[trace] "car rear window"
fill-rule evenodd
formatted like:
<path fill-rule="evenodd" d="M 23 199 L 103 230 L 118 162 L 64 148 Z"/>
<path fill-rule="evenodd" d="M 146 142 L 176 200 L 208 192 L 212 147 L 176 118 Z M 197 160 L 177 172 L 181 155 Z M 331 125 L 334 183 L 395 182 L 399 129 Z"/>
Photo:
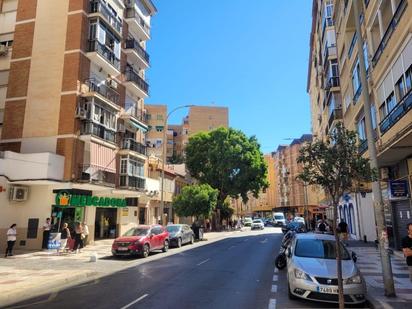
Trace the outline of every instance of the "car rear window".
<path fill-rule="evenodd" d="M 276 215 L 275 214 L 275 219 L 278 220 L 284 219 L 284 216 Z"/>
<path fill-rule="evenodd" d="M 336 259 L 335 248 L 335 241 L 330 240 L 310 239 L 298 239 L 296 243 L 295 250 L 295 256 L 302 257 L 312 258 L 329 259 Z M 340 243 L 340 247 L 342 260 L 350 260 L 350 256 L 347 250 Z"/>

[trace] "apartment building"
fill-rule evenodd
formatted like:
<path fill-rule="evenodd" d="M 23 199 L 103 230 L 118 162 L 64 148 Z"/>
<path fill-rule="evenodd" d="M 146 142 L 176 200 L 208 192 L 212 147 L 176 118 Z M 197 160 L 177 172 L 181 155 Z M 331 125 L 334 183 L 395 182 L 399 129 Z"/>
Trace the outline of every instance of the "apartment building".
<path fill-rule="evenodd" d="M 282 211 L 294 215 L 305 216 L 305 206 L 308 206 L 308 218 L 317 217 L 322 217 L 324 214 L 324 209 L 321 207 L 317 187 L 306 185 L 297 179 L 298 175 L 302 172 L 302 165 L 296 162 L 299 155 L 299 151 L 303 144 L 312 140 L 312 135 L 308 134 L 304 134 L 299 138 L 294 140 L 288 145 L 282 145 L 278 146 L 277 150 L 271 154 L 273 159 L 274 167 L 272 171 L 273 175 L 268 177 L 274 182 L 276 192 L 274 195 L 275 199 L 273 207 L 273 211 Z"/>
<path fill-rule="evenodd" d="M 333 121 L 323 116 L 331 113 L 330 103 L 320 104 L 329 90 L 324 86 L 327 79 L 325 73 L 325 46 L 321 35 L 325 30 L 323 20 L 330 17 L 335 33 L 341 103 L 341 119 L 347 128 L 358 131 L 359 150 L 365 157 L 369 156 L 367 144 L 367 138 L 373 138 L 376 143 L 386 223 L 391 247 L 399 248 L 401 239 L 406 233 L 405 225 L 412 221 L 411 214 L 412 210 L 410 197 L 412 168 L 412 91 L 412 1 L 406 0 L 358 1 L 359 16 L 355 16 L 355 0 L 313 1 L 313 17 L 310 48 L 311 60 L 308 75 L 308 90 L 311 99 L 312 121 L 312 133 L 321 139 L 333 128 Z M 350 224 L 351 233 L 358 238 L 366 237 L 371 240 L 376 238 L 375 224 L 371 196 L 365 184 L 366 190 L 361 188 L 344 196 L 338 214 Z M 373 136 L 366 136 L 363 91 L 367 91 L 371 107 Z M 361 77 L 360 59 L 364 59 L 367 83 L 362 86 Z M 359 18 L 361 30 L 358 35 L 355 29 L 355 18 Z M 358 40 L 363 48 L 358 49 Z"/>
<path fill-rule="evenodd" d="M 139 222 L 147 223 L 152 209 L 150 205 L 151 193 L 159 191 L 158 180 L 148 182 L 149 168 L 145 140 L 148 127 L 145 118 L 144 100 L 149 94 L 149 86 L 145 79 L 145 71 L 150 65 L 149 55 L 146 51 L 146 44 L 150 37 L 150 20 L 157 10 L 150 0 L 3 0 L 0 3 L 0 146 L 4 167 L 0 171 L 0 186 L 5 189 L 0 195 L 1 204 L 7 215 L 0 218 L 0 235 L 12 223 L 18 223 L 19 235 L 23 235 L 18 245 L 33 248 L 39 245 L 42 224 L 46 217 L 51 217 L 56 227 L 62 222 L 86 221 L 90 229 L 90 239 L 112 237 L 121 234 L 132 225 Z M 42 172 L 39 166 L 47 167 L 47 173 Z"/>

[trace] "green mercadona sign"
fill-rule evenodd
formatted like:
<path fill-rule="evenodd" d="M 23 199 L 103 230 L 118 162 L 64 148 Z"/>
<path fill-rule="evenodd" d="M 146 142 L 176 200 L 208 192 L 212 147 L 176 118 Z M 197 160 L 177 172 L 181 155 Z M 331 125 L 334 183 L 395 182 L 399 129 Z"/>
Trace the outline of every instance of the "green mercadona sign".
<path fill-rule="evenodd" d="M 107 207 L 126 207 L 126 199 L 122 198 L 115 198 L 95 196 L 80 195 L 76 195 L 63 191 L 57 193 L 55 200 L 56 206 L 71 206 L 80 207 L 91 206 L 100 207 L 98 206 Z"/>

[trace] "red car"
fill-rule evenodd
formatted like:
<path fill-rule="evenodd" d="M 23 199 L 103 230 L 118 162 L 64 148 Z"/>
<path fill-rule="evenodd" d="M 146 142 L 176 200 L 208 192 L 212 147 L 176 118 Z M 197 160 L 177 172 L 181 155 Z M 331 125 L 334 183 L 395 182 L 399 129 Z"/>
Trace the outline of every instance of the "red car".
<path fill-rule="evenodd" d="M 141 225 L 130 229 L 122 236 L 115 239 L 112 245 L 112 253 L 114 256 L 135 255 L 139 255 L 142 257 L 147 257 L 151 251 L 156 250 L 161 250 L 164 252 L 168 251 L 169 247 L 169 234 L 167 230 L 160 225 Z"/>

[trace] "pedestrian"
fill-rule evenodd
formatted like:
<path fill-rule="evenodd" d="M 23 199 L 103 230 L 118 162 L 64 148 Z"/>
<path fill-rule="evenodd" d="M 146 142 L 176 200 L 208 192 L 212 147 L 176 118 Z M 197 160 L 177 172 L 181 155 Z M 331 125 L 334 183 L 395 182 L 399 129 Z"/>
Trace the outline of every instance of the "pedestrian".
<path fill-rule="evenodd" d="M 48 248 L 48 244 L 50 236 L 51 225 L 50 218 L 47 218 L 46 221 L 43 226 L 43 236 L 42 245 L 42 249 L 47 250 Z"/>
<path fill-rule="evenodd" d="M 402 241 L 402 247 L 405 258 L 406 256 L 406 261 L 409 271 L 409 277 L 412 283 L 412 223 L 408 223 L 407 226 L 408 235 L 403 238 Z"/>
<path fill-rule="evenodd" d="M 324 221 L 323 220 L 322 218 L 320 222 L 318 225 L 318 231 L 323 233 L 326 232 L 326 225 Z"/>
<path fill-rule="evenodd" d="M 338 233 L 340 238 L 343 243 L 348 240 L 348 226 L 346 222 L 342 219 L 338 225 Z"/>
<path fill-rule="evenodd" d="M 75 242 L 74 247 L 73 249 L 75 253 L 81 253 L 81 249 L 83 248 L 83 239 L 84 237 L 83 230 L 82 226 L 80 222 L 76 222 L 75 227 Z"/>
<path fill-rule="evenodd" d="M 314 232 L 316 228 L 316 220 L 314 216 L 311 221 L 311 228 Z"/>
<path fill-rule="evenodd" d="M 88 241 L 89 231 L 89 229 L 85 221 L 83 223 L 83 235 L 84 233 L 83 246 L 85 247 Z"/>
<path fill-rule="evenodd" d="M 71 239 L 71 236 L 69 228 L 67 223 L 64 223 L 63 226 L 61 234 L 61 242 L 60 246 L 57 250 L 57 251 L 59 255 L 61 250 L 62 251 L 64 252 L 67 245 L 69 239 Z"/>
<path fill-rule="evenodd" d="M 17 232 L 16 229 L 17 224 L 12 224 L 8 230 L 7 233 L 7 246 L 5 254 L 5 257 L 9 256 L 13 256 L 12 249 L 13 251 L 13 247 L 16 241 Z"/>

